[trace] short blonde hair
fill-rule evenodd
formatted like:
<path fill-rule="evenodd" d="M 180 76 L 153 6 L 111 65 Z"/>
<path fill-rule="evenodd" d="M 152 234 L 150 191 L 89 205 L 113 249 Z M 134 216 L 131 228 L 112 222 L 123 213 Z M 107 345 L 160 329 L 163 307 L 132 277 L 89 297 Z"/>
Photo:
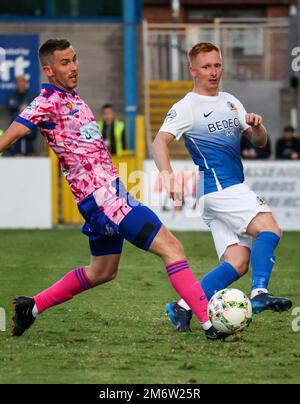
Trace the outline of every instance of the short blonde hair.
<path fill-rule="evenodd" d="M 192 61 L 196 58 L 198 54 L 202 52 L 207 53 L 212 51 L 216 51 L 221 54 L 220 49 L 215 45 L 211 43 L 207 42 L 202 42 L 195 44 L 188 53 L 188 59 L 190 64 L 192 64 Z"/>

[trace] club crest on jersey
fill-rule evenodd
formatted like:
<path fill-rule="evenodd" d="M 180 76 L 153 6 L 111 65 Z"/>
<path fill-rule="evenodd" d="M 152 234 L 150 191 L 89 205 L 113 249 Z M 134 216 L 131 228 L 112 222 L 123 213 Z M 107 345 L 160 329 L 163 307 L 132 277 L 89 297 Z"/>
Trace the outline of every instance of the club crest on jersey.
<path fill-rule="evenodd" d="M 227 105 L 230 109 L 231 111 L 236 112 L 237 110 L 236 106 L 232 103 L 229 101 L 228 100 Z"/>
<path fill-rule="evenodd" d="M 165 119 L 165 121 L 166 123 L 171 121 L 172 120 L 177 116 L 177 111 L 176 113 L 175 109 L 173 109 L 169 111 Z"/>
<path fill-rule="evenodd" d="M 80 134 L 84 141 L 90 143 L 100 139 L 102 136 L 100 132 L 97 124 L 96 121 L 92 121 L 80 127 Z"/>
<path fill-rule="evenodd" d="M 73 107 L 72 103 L 71 102 L 67 102 L 66 105 L 66 106 L 68 109 L 72 109 Z"/>

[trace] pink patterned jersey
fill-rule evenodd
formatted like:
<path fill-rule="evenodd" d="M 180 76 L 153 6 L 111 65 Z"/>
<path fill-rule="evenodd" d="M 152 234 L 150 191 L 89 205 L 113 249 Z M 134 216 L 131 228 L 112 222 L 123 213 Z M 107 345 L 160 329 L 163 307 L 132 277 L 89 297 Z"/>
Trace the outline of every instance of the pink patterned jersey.
<path fill-rule="evenodd" d="M 43 84 L 41 93 L 32 102 L 15 120 L 31 129 L 39 126 L 42 135 L 46 138 L 49 145 L 56 154 L 59 160 L 61 168 L 68 182 L 77 202 L 79 202 L 103 186 L 109 184 L 114 180 L 119 177 L 119 175 L 111 160 L 110 154 L 99 131 L 97 123 L 92 112 L 85 102 L 81 99 L 76 91 L 70 93 L 50 84 Z"/>

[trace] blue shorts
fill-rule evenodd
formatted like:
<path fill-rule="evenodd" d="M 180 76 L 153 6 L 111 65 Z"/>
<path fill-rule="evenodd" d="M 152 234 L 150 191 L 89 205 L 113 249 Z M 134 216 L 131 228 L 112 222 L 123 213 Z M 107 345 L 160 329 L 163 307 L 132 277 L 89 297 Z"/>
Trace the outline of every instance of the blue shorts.
<path fill-rule="evenodd" d="M 162 223 L 154 212 L 131 196 L 126 190 L 122 182 L 118 179 L 111 184 L 107 192 L 102 192 L 105 198 L 103 206 L 99 205 L 100 198 L 98 190 L 81 201 L 78 205 L 79 210 L 86 222 L 82 228 L 82 232 L 89 237 L 90 250 L 92 256 L 101 256 L 113 254 L 121 254 L 124 240 L 125 239 L 143 250 L 148 250 L 152 242 L 162 225 Z M 113 198 L 113 203 L 117 207 L 112 214 L 108 215 L 110 203 L 110 198 Z M 120 221 L 117 219 L 121 217 Z"/>

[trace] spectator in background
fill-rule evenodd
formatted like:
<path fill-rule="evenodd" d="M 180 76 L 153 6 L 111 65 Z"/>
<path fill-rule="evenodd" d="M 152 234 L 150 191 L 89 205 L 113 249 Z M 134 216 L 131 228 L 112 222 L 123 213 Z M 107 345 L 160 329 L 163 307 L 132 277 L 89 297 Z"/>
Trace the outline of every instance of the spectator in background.
<path fill-rule="evenodd" d="M 279 159 L 299 159 L 300 157 L 300 139 L 296 137 L 295 136 L 295 131 L 293 127 L 291 126 L 286 126 L 283 131 L 283 135 L 277 140 L 276 145 L 276 158 Z"/>
<path fill-rule="evenodd" d="M 270 141 L 268 136 L 268 138 L 266 146 L 259 148 L 261 147 L 255 147 L 245 135 L 242 135 L 241 140 L 241 155 L 243 159 L 255 160 L 256 159 L 267 159 L 270 157 L 271 153 L 271 146 Z"/>
<path fill-rule="evenodd" d="M 12 121 L 26 108 L 35 97 L 35 96 L 27 87 L 27 82 L 25 76 L 18 76 L 15 81 L 16 85 L 16 89 L 12 93 L 8 99 L 7 106 Z M 34 155 L 34 147 L 33 142 L 37 135 L 37 130 L 33 128 L 33 131 L 28 135 L 14 143 L 5 153 L 8 156 L 13 156 Z"/>
<path fill-rule="evenodd" d="M 116 119 L 114 111 L 112 104 L 104 104 L 101 109 L 102 119 L 97 122 L 99 127 L 99 131 L 102 133 L 104 141 L 110 152 L 113 155 L 121 156 L 126 148 L 126 144 L 125 125 L 123 121 Z"/>

